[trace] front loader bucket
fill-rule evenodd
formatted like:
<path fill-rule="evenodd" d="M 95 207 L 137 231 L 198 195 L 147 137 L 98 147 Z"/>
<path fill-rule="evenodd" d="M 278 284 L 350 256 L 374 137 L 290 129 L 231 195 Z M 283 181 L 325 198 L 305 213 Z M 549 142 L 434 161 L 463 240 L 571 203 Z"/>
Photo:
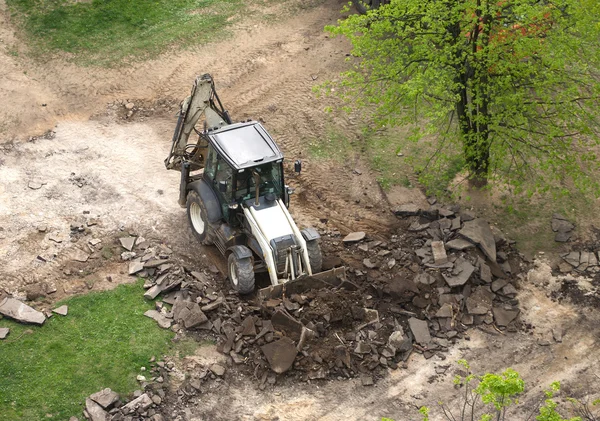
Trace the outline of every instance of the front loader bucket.
<path fill-rule="evenodd" d="M 259 297 L 264 300 L 275 298 L 289 297 L 294 294 L 300 294 L 312 289 L 335 288 L 342 288 L 350 290 L 354 290 L 358 289 L 357 285 L 351 282 L 346 279 L 346 267 L 340 267 L 325 271 L 316 274 L 303 276 L 291 281 L 259 290 Z"/>

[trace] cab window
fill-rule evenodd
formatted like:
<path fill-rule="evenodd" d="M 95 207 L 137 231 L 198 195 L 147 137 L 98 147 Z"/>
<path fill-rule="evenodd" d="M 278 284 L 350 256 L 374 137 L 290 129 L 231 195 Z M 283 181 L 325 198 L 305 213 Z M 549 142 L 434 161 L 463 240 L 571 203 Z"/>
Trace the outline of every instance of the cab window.
<path fill-rule="evenodd" d="M 205 177 L 209 180 L 214 180 L 217 163 L 217 155 L 213 147 L 209 145 L 209 149 L 204 171 Z"/>

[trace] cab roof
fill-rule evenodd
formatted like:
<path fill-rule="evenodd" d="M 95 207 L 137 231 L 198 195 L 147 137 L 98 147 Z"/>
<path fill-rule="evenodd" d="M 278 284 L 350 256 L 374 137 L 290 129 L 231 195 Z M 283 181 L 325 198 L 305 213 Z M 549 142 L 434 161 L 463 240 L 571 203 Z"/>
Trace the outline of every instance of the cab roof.
<path fill-rule="evenodd" d="M 266 130 L 259 122 L 253 121 L 248 122 L 232 124 L 216 130 L 210 131 L 207 134 L 209 141 L 215 148 L 220 155 L 236 170 L 244 169 L 271 162 L 283 159 L 283 155 L 271 137 Z"/>

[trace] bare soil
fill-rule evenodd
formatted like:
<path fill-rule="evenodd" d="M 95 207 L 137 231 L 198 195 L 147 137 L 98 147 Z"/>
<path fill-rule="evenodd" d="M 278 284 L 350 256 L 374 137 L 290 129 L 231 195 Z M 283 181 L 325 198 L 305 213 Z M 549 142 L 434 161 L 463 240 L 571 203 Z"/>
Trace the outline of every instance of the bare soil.
<path fill-rule="evenodd" d="M 150 61 L 110 69 L 80 68 L 57 56 L 42 63 L 14 53 L 22 41 L 14 35 L 3 0 L 0 0 L 0 163 L 0 293 L 23 297 L 46 294 L 42 307 L 65 296 L 129 281 L 116 238 L 130 232 L 169 246 L 177 256 L 200 269 L 223 265 L 214 249 L 199 247 L 189 232 L 184 212 L 177 204 L 178 173 L 164 170 L 163 160 L 168 153 L 178 102 L 186 96 L 195 76 L 209 71 L 214 77 L 222 100 L 236 120 L 261 119 L 286 154 L 288 183 L 297 189 L 291 205 L 293 215 L 300 226 L 313 226 L 335 235 L 362 229 L 373 239 L 385 239 L 403 226 L 390 211 L 390 202 L 359 155 L 345 163 L 315 159 L 308 154 L 310 140 L 321 139 L 332 129 L 359 141 L 363 117 L 359 114 L 323 113 L 328 99 L 317 99 L 311 89 L 316 83 L 335 78 L 344 69 L 349 46 L 343 39 L 332 39 L 321 29 L 337 20 L 344 0 L 326 0 L 304 8 L 302 0 L 285 2 L 285 7 L 296 7 L 291 15 L 276 5 L 268 11 L 281 16 L 275 24 L 243 22 L 230 39 L 182 52 L 175 51 Z M 456 359 L 467 358 L 476 371 L 497 371 L 511 366 L 526 378 L 529 392 L 523 400 L 528 404 L 537 399 L 540 389 L 559 379 L 575 393 L 599 393 L 600 357 L 596 351 L 600 340 L 600 319 L 596 302 L 572 303 L 572 295 L 556 293 L 554 275 L 543 265 L 538 265 L 519 291 L 522 321 L 532 326 L 528 332 L 501 333 L 475 329 L 450 350 L 445 360 L 413 354 L 406 367 L 392 370 L 372 387 L 363 387 L 358 379 L 302 382 L 283 376 L 263 392 L 249 373 L 231 371 L 216 389 L 185 401 L 185 407 L 172 407 L 173 414 L 192 420 L 317 420 L 376 420 L 383 416 L 399 419 L 417 419 L 417 407 L 453 399 L 452 381 Z M 418 190 L 397 188 L 392 195 L 394 203 L 425 203 Z M 302 175 L 294 176 L 291 165 L 298 158 L 304 162 Z M 198 358 L 217 358 L 210 346 L 200 348 Z M 563 331 L 562 344 L 551 340 L 551 328 Z M 89 257 L 83 263 L 73 259 L 82 251 Z M 347 258 L 344 262 L 359 269 L 361 262 Z M 451 367 L 442 374 L 435 372 L 439 365 Z M 135 103 L 130 117 L 124 104 Z M 46 293 L 55 285 L 56 293 Z M 102 240 L 94 246 L 89 240 Z"/>

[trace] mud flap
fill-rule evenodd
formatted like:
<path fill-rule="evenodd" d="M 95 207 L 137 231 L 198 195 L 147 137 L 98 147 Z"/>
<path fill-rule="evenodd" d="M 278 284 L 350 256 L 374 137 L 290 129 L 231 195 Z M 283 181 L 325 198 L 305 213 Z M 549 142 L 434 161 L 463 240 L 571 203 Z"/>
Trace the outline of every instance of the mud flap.
<path fill-rule="evenodd" d="M 337 288 L 341 288 L 349 290 L 357 290 L 358 286 L 346 279 L 346 267 L 340 267 L 309 276 L 308 275 L 300 277 L 292 281 L 282 284 L 267 287 L 259 290 L 258 296 L 263 300 L 275 298 L 289 297 L 293 294 L 300 294 L 312 289 Z"/>

